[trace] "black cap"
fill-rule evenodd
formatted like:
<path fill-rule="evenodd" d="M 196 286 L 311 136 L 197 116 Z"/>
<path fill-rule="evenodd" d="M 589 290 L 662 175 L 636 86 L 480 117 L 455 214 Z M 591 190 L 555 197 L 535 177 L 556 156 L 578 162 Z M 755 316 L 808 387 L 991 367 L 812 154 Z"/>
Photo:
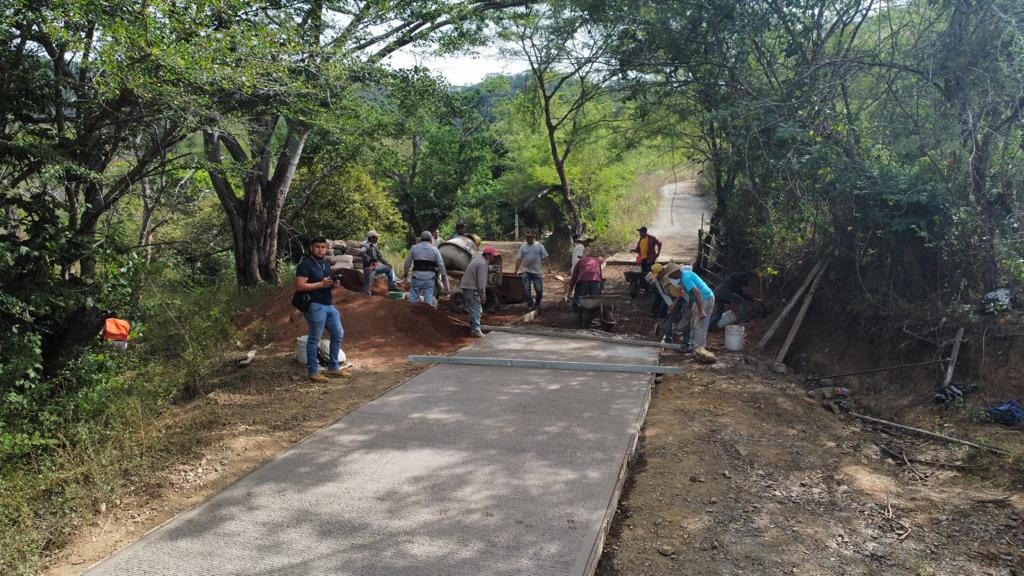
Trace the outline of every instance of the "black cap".
<path fill-rule="evenodd" d="M 646 234 L 648 230 L 646 226 L 643 226 L 639 228 L 638 227 L 637 232 L 639 232 L 642 234 Z"/>

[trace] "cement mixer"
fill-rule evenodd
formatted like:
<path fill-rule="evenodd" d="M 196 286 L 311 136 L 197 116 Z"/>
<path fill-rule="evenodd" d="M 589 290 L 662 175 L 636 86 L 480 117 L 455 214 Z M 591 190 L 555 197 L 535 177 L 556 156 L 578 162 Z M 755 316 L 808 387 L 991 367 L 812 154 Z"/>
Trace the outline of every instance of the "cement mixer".
<path fill-rule="evenodd" d="M 477 247 L 473 239 L 465 236 L 457 236 L 439 245 L 438 249 L 441 254 L 445 266 L 448 271 L 464 271 L 467 267 Z"/>

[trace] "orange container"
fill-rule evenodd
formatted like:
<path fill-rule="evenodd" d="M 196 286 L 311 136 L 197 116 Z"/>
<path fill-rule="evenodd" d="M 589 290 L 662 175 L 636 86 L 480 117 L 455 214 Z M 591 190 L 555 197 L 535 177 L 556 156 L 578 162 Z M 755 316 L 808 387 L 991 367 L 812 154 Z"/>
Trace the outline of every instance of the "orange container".
<path fill-rule="evenodd" d="M 104 339 L 118 341 L 127 341 L 130 330 L 130 323 L 126 320 L 115 318 L 107 318 L 105 324 L 103 334 Z"/>

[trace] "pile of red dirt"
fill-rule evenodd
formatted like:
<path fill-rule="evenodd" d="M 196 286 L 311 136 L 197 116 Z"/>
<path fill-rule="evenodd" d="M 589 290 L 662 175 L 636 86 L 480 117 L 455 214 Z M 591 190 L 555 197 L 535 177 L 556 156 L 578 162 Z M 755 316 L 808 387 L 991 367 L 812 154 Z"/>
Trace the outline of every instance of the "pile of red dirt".
<path fill-rule="evenodd" d="M 468 339 L 468 327 L 464 319 L 420 303 L 414 304 L 404 300 L 393 300 L 380 296 L 368 296 L 338 287 L 334 289 L 334 302 L 341 314 L 344 331 L 343 349 L 351 356 L 351 352 L 361 350 L 374 353 L 404 354 L 445 351 L 464 345 Z M 301 312 L 291 306 L 293 288 L 289 286 L 283 288 L 271 297 L 240 315 L 237 325 L 245 336 L 281 345 L 294 346 L 296 338 L 307 334 L 307 326 Z"/>

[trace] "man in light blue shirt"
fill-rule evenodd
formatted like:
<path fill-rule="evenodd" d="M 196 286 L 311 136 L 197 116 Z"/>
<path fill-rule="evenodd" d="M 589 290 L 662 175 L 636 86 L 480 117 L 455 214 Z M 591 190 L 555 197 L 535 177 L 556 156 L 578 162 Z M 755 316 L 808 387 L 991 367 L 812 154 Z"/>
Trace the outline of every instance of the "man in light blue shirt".
<path fill-rule="evenodd" d="M 687 300 L 692 303 L 693 309 L 691 316 L 691 332 L 690 345 L 692 349 L 705 347 L 715 300 L 714 293 L 698 275 L 690 270 L 677 270 L 669 274 L 669 281 L 674 285 L 681 288 Z M 677 300 L 676 306 L 682 305 Z"/>

